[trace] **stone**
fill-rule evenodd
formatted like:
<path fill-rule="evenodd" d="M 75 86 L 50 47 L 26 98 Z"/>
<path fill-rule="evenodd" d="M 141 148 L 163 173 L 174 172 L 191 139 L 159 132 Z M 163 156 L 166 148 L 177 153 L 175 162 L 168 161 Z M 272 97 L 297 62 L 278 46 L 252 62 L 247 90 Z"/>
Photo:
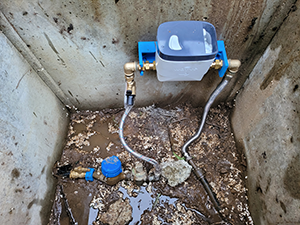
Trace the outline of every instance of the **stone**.
<path fill-rule="evenodd" d="M 128 224 L 132 219 L 132 208 L 129 203 L 129 199 L 123 200 L 124 199 L 120 199 L 114 203 L 110 205 L 109 210 L 101 215 L 99 219 L 102 223 L 112 225 L 119 225 Z"/>
<path fill-rule="evenodd" d="M 163 176 L 168 179 L 168 184 L 173 187 L 185 181 L 190 175 L 192 168 L 186 161 L 182 160 L 177 160 L 179 161 L 173 161 L 165 162 L 161 164 L 162 170 L 162 176 Z"/>

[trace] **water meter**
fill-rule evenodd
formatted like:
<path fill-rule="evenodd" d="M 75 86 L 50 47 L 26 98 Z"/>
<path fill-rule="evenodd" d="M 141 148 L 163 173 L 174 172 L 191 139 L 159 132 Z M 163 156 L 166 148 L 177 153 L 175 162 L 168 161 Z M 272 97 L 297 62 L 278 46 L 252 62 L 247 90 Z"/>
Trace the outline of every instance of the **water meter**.
<path fill-rule="evenodd" d="M 159 81 L 190 81 L 201 80 L 204 75 L 208 70 L 213 62 L 218 52 L 217 38 L 215 29 L 213 25 L 209 23 L 201 21 L 174 21 L 161 24 L 158 28 L 157 34 L 156 51 L 155 56 L 157 75 Z"/>

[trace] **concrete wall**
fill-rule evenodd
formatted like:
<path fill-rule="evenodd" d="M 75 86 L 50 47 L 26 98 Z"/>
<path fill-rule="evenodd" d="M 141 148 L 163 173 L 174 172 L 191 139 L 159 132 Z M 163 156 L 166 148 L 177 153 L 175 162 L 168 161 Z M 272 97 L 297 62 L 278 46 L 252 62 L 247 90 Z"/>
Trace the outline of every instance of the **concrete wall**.
<path fill-rule="evenodd" d="M 239 146 L 244 149 L 247 158 L 248 166 L 248 180 L 250 208 L 255 224 L 300 224 L 300 103 L 300 78 L 299 74 L 300 68 L 299 60 L 300 48 L 299 36 L 300 34 L 300 3 L 298 1 L 294 10 L 284 22 L 276 35 L 251 73 L 236 101 L 236 105 L 232 119 L 232 124 Z"/>
<path fill-rule="evenodd" d="M 52 196 L 54 189 L 54 179 L 51 174 L 53 164 L 61 153 L 62 147 L 66 133 L 68 119 L 66 113 L 63 109 L 63 105 L 52 92 L 44 83 L 29 64 L 24 60 L 22 56 L 13 46 L 3 33 L 0 33 L 0 117 L 0 175 L 1 179 L 0 186 L 0 224 L 47 224 L 49 216 Z"/>
<path fill-rule="evenodd" d="M 137 60 L 137 41 L 155 40 L 157 28 L 162 22 L 177 20 L 205 20 L 215 25 L 219 39 L 225 40 L 228 56 L 242 60 L 243 64 L 241 71 L 235 79 L 217 101 L 224 101 L 228 96 L 233 97 L 244 81 L 291 9 L 295 0 L 210 0 L 206 1 L 194 0 L 183 1 L 179 0 L 156 1 L 138 0 L 125 1 L 121 0 L 101 0 L 78 1 L 68 0 L 54 1 L 44 0 L 16 1 L 2 0 L 0 6 L 0 10 L 4 13 L 0 18 L 0 26 L 4 33 L 18 49 L 42 78 L 65 104 L 72 104 L 82 109 L 92 109 L 122 106 L 124 89 L 123 66 L 126 62 Z M 162 83 L 157 80 L 155 73 L 148 73 L 143 77 L 137 76 L 137 105 L 148 105 L 154 102 L 167 104 L 181 100 L 189 100 L 195 105 L 203 105 L 209 95 L 220 81 L 217 72 L 213 71 L 206 75 L 202 82 L 168 82 Z"/>

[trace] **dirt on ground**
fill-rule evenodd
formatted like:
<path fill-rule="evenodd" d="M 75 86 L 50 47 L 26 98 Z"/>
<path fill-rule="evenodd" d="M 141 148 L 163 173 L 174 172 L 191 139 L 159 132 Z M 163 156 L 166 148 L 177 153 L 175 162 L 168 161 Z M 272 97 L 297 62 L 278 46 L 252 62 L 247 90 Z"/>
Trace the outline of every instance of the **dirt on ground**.
<path fill-rule="evenodd" d="M 160 181 L 145 183 L 141 186 L 137 186 L 133 181 L 121 181 L 112 187 L 98 180 L 91 182 L 80 179 L 73 180 L 69 178 L 67 172 L 72 168 L 79 166 L 99 169 L 103 160 L 107 157 L 114 155 L 118 156 L 122 163 L 123 170 L 131 171 L 138 159 L 128 153 L 121 144 L 118 134 L 118 128 L 124 109 L 113 109 L 98 111 L 77 111 L 71 115 L 67 142 L 60 159 L 54 166 L 54 174 L 59 179 L 49 224 L 125 224 L 235 224 L 253 224 L 248 207 L 247 192 L 245 185 L 246 173 L 246 162 L 244 156 L 237 150 L 230 125 L 229 116 L 232 106 L 228 103 L 210 109 L 202 134 L 188 149 L 196 165 L 205 171 L 205 177 L 209 183 L 222 209 L 222 219 L 214 208 L 203 186 L 193 173 L 186 181 L 174 187 L 169 186 L 166 179 L 162 177 Z M 168 161 L 182 160 L 181 149 L 185 142 L 195 134 L 199 127 L 203 110 L 186 104 L 164 108 L 160 108 L 153 105 L 141 108 L 133 108 L 125 121 L 124 135 L 129 146 L 140 153 L 155 159 L 160 163 Z M 151 164 L 142 162 L 147 171 L 153 168 Z"/>

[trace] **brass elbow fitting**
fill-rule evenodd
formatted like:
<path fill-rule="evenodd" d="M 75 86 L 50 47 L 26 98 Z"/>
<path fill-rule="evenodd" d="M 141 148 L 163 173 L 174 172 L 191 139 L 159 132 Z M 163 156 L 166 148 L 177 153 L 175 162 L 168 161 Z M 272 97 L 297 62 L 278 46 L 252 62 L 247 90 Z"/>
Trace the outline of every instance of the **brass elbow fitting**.
<path fill-rule="evenodd" d="M 135 72 L 137 68 L 137 66 L 136 62 L 127 62 L 129 63 L 124 64 L 124 73 L 127 74 L 131 74 Z"/>
<path fill-rule="evenodd" d="M 134 80 L 134 72 L 137 70 L 147 71 L 150 70 L 156 70 L 156 66 L 155 61 L 153 63 L 149 63 L 149 61 L 147 61 L 143 63 L 143 67 L 142 67 L 135 62 L 129 62 L 124 65 L 124 71 L 126 83 L 126 99 L 125 104 L 129 105 L 133 105 L 134 104 L 134 100 L 136 93 L 136 84 Z"/>
<path fill-rule="evenodd" d="M 228 68 L 229 72 L 233 73 L 237 73 L 241 64 L 240 60 L 234 59 L 229 59 L 228 62 L 229 64 Z"/>

